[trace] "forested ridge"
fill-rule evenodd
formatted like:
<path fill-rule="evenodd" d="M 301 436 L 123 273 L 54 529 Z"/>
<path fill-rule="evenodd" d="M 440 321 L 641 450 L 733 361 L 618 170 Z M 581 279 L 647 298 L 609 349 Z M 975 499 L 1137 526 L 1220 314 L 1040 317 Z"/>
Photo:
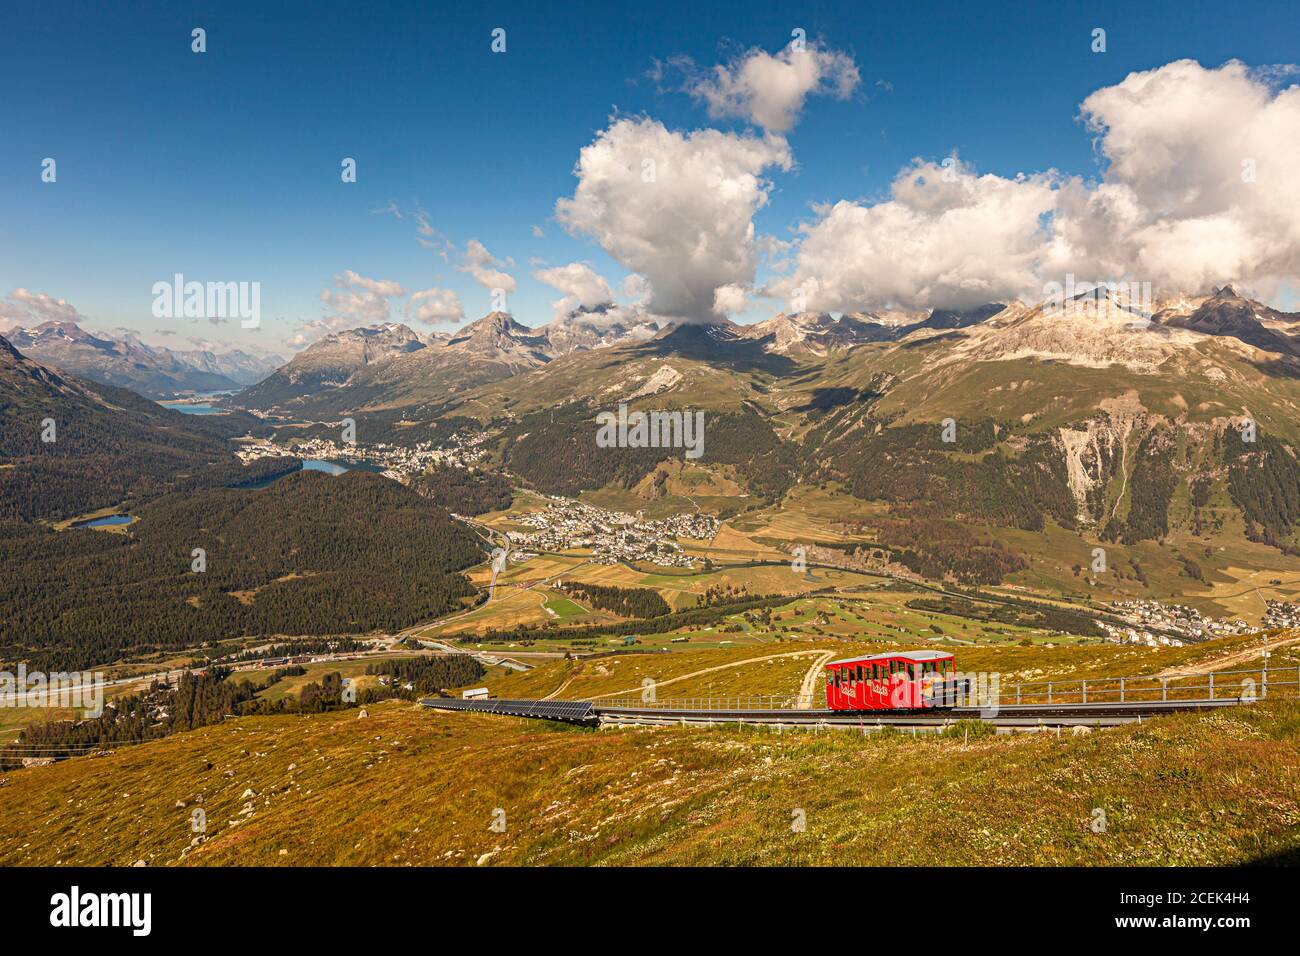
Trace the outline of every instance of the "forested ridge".
<path fill-rule="evenodd" d="M 1228 490 L 1232 499 L 1242 511 L 1246 521 L 1246 536 L 1292 553 L 1298 553 L 1293 538 L 1300 521 L 1300 464 L 1291 448 L 1269 434 L 1259 433 L 1254 442 L 1245 442 L 1235 430 L 1229 429 L 1220 436 L 1219 446 L 1228 465 Z"/>
<path fill-rule="evenodd" d="M 642 618 L 655 617 L 670 613 L 671 608 L 658 592 L 649 588 L 626 588 L 573 581 L 567 581 L 557 588 L 585 599 L 595 607 L 625 617 Z"/>
<path fill-rule="evenodd" d="M 412 480 L 412 488 L 435 504 L 457 514 L 472 516 L 509 508 L 513 499 L 512 484 L 500 473 L 438 464 Z"/>
<path fill-rule="evenodd" d="M 940 423 L 897 425 L 867 420 L 851 428 L 842 416 L 831 416 L 806 438 L 806 445 L 817 450 L 818 465 L 808 475 L 813 480 L 837 479 L 857 498 L 889 501 L 899 512 L 918 517 L 962 520 L 1030 530 L 1042 530 L 1046 516 L 1071 529 L 1077 524 L 1075 504 L 1069 490 L 1063 458 L 1048 440 L 1031 441 L 1013 455 L 999 437 L 1007 434 L 1006 427 L 991 421 L 957 422 L 955 442 L 943 443 Z"/>
<path fill-rule="evenodd" d="M 189 416 L 149 401 L 128 390 L 56 375 L 24 359 L 7 346 L 0 356 L 0 498 L 0 519 L 34 520 L 63 518 L 107 507 L 132 506 L 170 491 L 223 486 L 266 476 L 287 466 L 284 460 L 242 465 L 235 457 L 229 439 L 242 434 L 270 435 L 269 425 L 246 413 L 215 416 Z M 49 419 L 53 424 L 53 441 L 42 441 Z"/>
<path fill-rule="evenodd" d="M 399 629 L 450 611 L 475 592 L 460 571 L 482 560 L 480 545 L 472 532 L 411 490 L 374 474 L 354 472 L 335 477 L 306 472 L 288 476 L 260 490 L 219 489 L 164 497 L 139 509 L 137 522 L 124 534 L 83 530 L 54 531 L 42 526 L 11 523 L 0 532 L 0 617 L 7 622 L 0 660 L 24 659 L 47 670 L 80 669 L 151 649 L 176 649 L 243 635 L 317 635 Z M 206 571 L 191 571 L 194 548 L 205 551 Z"/>
<path fill-rule="evenodd" d="M 367 674 L 391 676 L 399 684 L 410 683 L 414 692 L 418 694 L 428 694 L 449 688 L 462 686 L 479 680 L 486 674 L 486 670 L 478 660 L 468 654 L 454 654 L 412 658 L 390 659 L 370 664 L 367 668 Z"/>
<path fill-rule="evenodd" d="M 577 403 L 560 408 L 533 413 L 505 426 L 503 456 L 509 469 L 543 492 L 571 496 L 610 485 L 630 488 L 650 473 L 664 460 L 683 458 L 684 448 L 601 448 L 596 444 L 598 408 Z M 736 412 L 704 411 L 702 464 L 732 466 L 756 496 L 775 503 L 793 486 L 798 472 L 799 446 L 781 439 L 764 416 L 747 404 Z"/>
<path fill-rule="evenodd" d="M 956 521 L 934 519 L 886 520 L 877 521 L 877 533 L 881 543 L 890 549 L 892 558 L 922 576 L 932 579 L 939 579 L 949 575 L 964 583 L 998 584 L 1008 575 L 1023 569 L 1028 565 L 1023 556 L 999 541 L 980 536 Z"/>
<path fill-rule="evenodd" d="M 1129 544 L 1164 537 L 1169 532 L 1168 515 L 1170 501 L 1179 480 L 1173 466 L 1175 447 L 1172 437 L 1163 430 L 1153 430 L 1143 437 L 1136 451 L 1132 473 L 1126 485 L 1129 499 L 1129 510 L 1123 522 L 1113 514 L 1101 532 L 1101 539 Z"/>

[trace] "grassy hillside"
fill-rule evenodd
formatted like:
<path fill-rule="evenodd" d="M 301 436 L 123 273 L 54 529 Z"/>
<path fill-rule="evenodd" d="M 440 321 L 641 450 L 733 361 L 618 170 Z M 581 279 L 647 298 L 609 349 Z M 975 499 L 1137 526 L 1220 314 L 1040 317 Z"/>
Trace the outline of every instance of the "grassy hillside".
<path fill-rule="evenodd" d="M 0 787 L 0 864 L 309 865 L 640 864 L 817 865 L 854 864 L 1227 864 L 1300 857 L 1300 703 L 1277 701 L 1209 715 L 1181 715 L 1083 736 L 925 737 L 659 729 L 596 732 L 486 715 L 433 713 L 398 702 L 375 706 L 363 720 L 355 712 L 237 720 L 103 756 L 8 773 Z M 198 806 L 208 814 L 205 838 L 192 846 L 191 813 Z M 1106 813 L 1105 833 L 1089 827 L 1098 808 Z M 505 832 L 490 829 L 497 807 L 504 811 Z M 800 810 L 807 827 L 802 833 L 791 828 Z"/>

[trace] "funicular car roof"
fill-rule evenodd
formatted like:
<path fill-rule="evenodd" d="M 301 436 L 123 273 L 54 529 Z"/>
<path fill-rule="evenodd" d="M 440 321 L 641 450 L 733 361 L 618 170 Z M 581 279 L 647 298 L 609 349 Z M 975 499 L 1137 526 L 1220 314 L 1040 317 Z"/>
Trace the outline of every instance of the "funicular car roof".
<path fill-rule="evenodd" d="M 866 663 L 896 659 L 920 662 L 955 658 L 952 653 L 929 650 L 891 652 L 850 658 L 829 662 L 825 667 Z"/>

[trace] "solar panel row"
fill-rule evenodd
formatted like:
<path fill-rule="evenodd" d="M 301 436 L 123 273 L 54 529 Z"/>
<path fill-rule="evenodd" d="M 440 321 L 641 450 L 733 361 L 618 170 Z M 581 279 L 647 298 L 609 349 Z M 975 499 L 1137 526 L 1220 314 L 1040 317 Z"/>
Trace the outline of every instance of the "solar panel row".
<path fill-rule="evenodd" d="M 420 701 L 424 706 L 436 709 L 479 712 L 577 722 L 588 722 L 594 719 L 593 706 L 590 702 L 579 701 L 524 700 L 430 698 Z"/>

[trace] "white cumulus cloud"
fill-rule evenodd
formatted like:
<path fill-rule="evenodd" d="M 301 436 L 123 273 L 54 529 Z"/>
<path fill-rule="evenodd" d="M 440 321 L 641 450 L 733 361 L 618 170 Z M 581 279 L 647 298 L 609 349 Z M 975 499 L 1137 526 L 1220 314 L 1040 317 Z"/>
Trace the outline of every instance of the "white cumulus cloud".
<path fill-rule="evenodd" d="M 607 281 L 590 266 L 580 262 L 573 262 L 566 265 L 547 269 L 540 269 L 534 272 L 534 277 L 563 293 L 563 297 L 552 302 L 557 318 L 562 317 L 580 306 L 586 309 L 613 304 L 614 294 Z"/>
<path fill-rule="evenodd" d="M 322 291 L 320 296 L 329 318 L 366 323 L 382 322 L 388 319 L 390 307 L 389 298 L 405 295 L 405 290 L 398 282 L 368 278 L 349 269 L 334 277 L 335 288 Z"/>
<path fill-rule="evenodd" d="M 1082 275 L 1148 281 L 1160 290 L 1200 292 L 1228 282 L 1266 294 L 1300 274 L 1300 180 L 1295 152 L 1300 141 L 1300 86 L 1278 89 L 1276 80 L 1294 77 L 1293 70 L 1252 70 L 1235 60 L 1210 70 L 1191 60 L 1180 60 L 1149 71 L 1131 73 L 1119 84 L 1096 91 L 1084 100 L 1080 111 L 1106 164 L 1100 183 L 1092 188 L 1076 180 L 1061 189 L 1050 268 Z"/>
<path fill-rule="evenodd" d="M 748 297 L 746 287 L 734 284 L 729 284 L 718 287 L 715 291 L 713 310 L 714 314 L 721 317 L 739 313 L 745 310 Z"/>
<path fill-rule="evenodd" d="M 785 133 L 794 126 L 809 95 L 829 95 L 846 100 L 860 84 L 860 74 L 852 58 L 844 53 L 823 49 L 811 44 L 797 47 L 793 44 L 774 55 L 760 49 L 753 49 L 731 61 L 688 79 L 685 89 L 695 98 L 707 104 L 710 116 L 716 118 L 741 117 L 772 132 Z"/>
<path fill-rule="evenodd" d="M 378 324 L 390 321 L 391 299 L 405 296 L 406 290 L 396 281 L 365 277 L 350 269 L 333 277 L 334 287 L 320 292 L 324 315 L 319 319 L 306 322 L 283 340 L 289 349 L 298 349 L 327 334 L 361 326 Z"/>
<path fill-rule="evenodd" d="M 29 327 L 49 321 L 64 322 L 82 322 L 86 318 L 72 305 L 64 299 L 54 297 L 44 292 L 32 292 L 25 288 L 20 287 L 12 290 L 6 301 L 0 303 L 0 320 L 12 323 L 16 327 Z"/>
<path fill-rule="evenodd" d="M 412 293 L 406 304 L 405 311 L 410 318 L 429 324 L 436 324 L 442 322 L 460 322 L 465 316 L 463 306 L 457 294 L 451 290 L 434 287 Z"/>
<path fill-rule="evenodd" d="M 815 222 L 804 226 L 794 274 L 773 284 L 770 292 L 791 301 L 802 301 L 809 310 L 840 311 L 870 307 L 961 308 L 1026 295 L 1041 284 L 1037 270 L 1045 245 L 1042 217 L 1054 206 L 1053 176 L 1046 174 L 1010 179 L 993 175 L 977 175 L 953 156 L 942 165 L 918 160 L 900 173 L 891 186 L 891 198 L 873 205 L 843 200 L 823 209 Z"/>
<path fill-rule="evenodd" d="M 571 234 L 593 237 L 622 266 L 645 277 L 651 290 L 647 310 L 661 316 L 706 321 L 713 318 L 716 290 L 725 285 L 751 286 L 758 260 L 753 215 L 767 202 L 771 184 L 762 174 L 771 167 L 788 170 L 793 162 L 787 142 L 781 137 L 740 135 L 709 129 L 678 133 L 649 118 L 618 118 L 581 151 L 575 171 L 579 181 L 573 196 L 556 201 L 557 218 Z"/>
<path fill-rule="evenodd" d="M 952 158 L 946 166 L 918 160 L 898 174 L 887 199 L 876 203 L 841 201 L 816 210 L 816 220 L 801 227 L 793 274 L 770 284 L 771 293 L 791 299 L 800 291 L 810 309 L 837 310 L 892 306 L 958 308 L 1013 298 L 1041 298 L 1046 286 L 1073 274 L 1078 282 L 1149 281 L 1155 294 L 1203 293 L 1229 283 L 1267 300 L 1300 273 L 1300 175 L 1296 174 L 1295 146 L 1300 142 L 1300 86 L 1279 87 L 1296 75 L 1292 69 L 1252 70 L 1234 60 L 1214 69 L 1185 59 L 1130 76 L 1085 98 L 1079 115 L 1095 138 L 1102 167 L 1097 181 L 1061 177 L 1053 170 L 1008 178 L 978 173 Z"/>
<path fill-rule="evenodd" d="M 501 289 L 507 294 L 513 293 L 516 287 L 516 280 L 503 270 L 514 266 L 512 260 L 500 260 L 493 256 L 478 239 L 470 239 L 467 245 L 464 264 L 459 267 L 460 271 L 467 273 L 486 289 L 490 291 Z"/>

